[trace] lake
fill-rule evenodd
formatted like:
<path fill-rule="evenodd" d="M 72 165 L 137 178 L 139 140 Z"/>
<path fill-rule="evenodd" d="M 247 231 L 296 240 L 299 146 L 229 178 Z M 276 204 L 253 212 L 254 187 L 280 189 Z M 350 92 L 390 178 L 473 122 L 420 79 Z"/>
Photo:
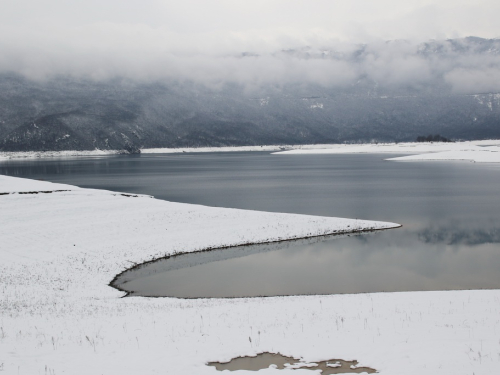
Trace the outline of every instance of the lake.
<path fill-rule="evenodd" d="M 121 279 L 131 295 L 188 297 L 230 297 L 424 290 L 500 288 L 500 201 L 498 197 L 500 182 L 500 165 L 462 162 L 390 162 L 382 160 L 392 155 L 271 155 L 266 152 L 231 153 L 126 155 L 88 158 L 20 160 L 0 162 L 1 174 L 132 193 L 147 194 L 166 200 L 224 207 L 389 221 L 403 224 L 402 228 L 374 233 L 228 249 L 174 257 L 122 274 Z"/>

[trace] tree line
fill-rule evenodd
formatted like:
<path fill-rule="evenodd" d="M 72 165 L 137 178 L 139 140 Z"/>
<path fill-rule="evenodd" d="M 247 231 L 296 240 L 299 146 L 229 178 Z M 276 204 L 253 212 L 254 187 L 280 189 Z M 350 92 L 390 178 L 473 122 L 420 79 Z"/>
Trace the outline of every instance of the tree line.
<path fill-rule="evenodd" d="M 438 134 L 432 135 L 433 134 L 426 136 L 419 136 L 416 138 L 416 142 L 452 142 L 451 140 L 444 137 Z"/>

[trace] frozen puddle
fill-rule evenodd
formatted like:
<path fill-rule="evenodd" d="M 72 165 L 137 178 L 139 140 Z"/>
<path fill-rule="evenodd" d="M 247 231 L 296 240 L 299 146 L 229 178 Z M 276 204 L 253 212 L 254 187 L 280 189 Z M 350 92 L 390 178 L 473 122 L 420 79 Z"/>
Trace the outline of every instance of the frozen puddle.
<path fill-rule="evenodd" d="M 321 370 L 321 375 L 356 373 L 376 373 L 375 369 L 368 367 L 357 367 L 358 362 L 355 360 L 351 361 L 347 361 L 339 359 L 334 359 L 318 362 L 306 362 L 296 358 L 266 352 L 261 353 L 254 357 L 237 357 L 226 363 L 215 362 L 211 362 L 206 365 L 213 366 L 219 371 L 227 370 L 232 371 L 242 370 L 253 371 L 257 371 L 271 367 L 278 369 L 296 369 Z"/>

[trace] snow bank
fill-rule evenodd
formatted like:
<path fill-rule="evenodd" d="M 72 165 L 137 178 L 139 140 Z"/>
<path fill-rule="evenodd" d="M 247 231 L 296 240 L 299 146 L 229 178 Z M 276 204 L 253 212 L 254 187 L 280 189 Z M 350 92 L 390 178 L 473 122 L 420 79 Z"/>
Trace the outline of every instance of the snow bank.
<path fill-rule="evenodd" d="M 115 150 L 97 150 L 81 151 L 74 150 L 62 151 L 31 151 L 21 152 L 23 151 L 15 152 L 0 152 L 0 160 L 4 160 L 26 158 L 52 158 L 65 157 L 94 156 L 103 156 L 119 154 L 123 153 L 123 151 Z"/>
<path fill-rule="evenodd" d="M 218 152 L 239 152 L 262 151 L 278 151 L 287 149 L 302 148 L 327 148 L 337 146 L 335 145 L 275 145 L 264 145 L 262 146 L 232 146 L 222 147 L 170 148 L 151 148 L 141 149 L 141 153 L 145 154 L 195 153 Z M 123 150 L 97 150 L 83 151 L 72 150 L 66 151 L 52 151 L 0 152 L 0 160 L 18 159 L 27 158 L 40 158 L 77 157 L 102 156 L 124 154 Z"/>
<path fill-rule="evenodd" d="M 482 147 L 478 149 L 464 150 L 455 150 L 424 154 L 405 156 L 386 159 L 386 160 L 397 161 L 442 161 L 446 160 L 467 161 L 482 163 L 500 163 L 500 147 L 494 146 L 489 147 Z"/>
<path fill-rule="evenodd" d="M 472 143 L 479 146 L 500 146 L 500 140 L 476 140 L 470 142 Z"/>
<path fill-rule="evenodd" d="M 242 152 L 265 151 L 279 151 L 299 149 L 309 149 L 313 150 L 318 149 L 328 149 L 343 146 L 339 144 L 315 144 L 313 145 L 274 145 L 252 146 L 238 146 L 216 147 L 183 148 L 161 148 L 141 149 L 141 153 L 147 154 L 162 153 L 192 153 L 215 152 Z"/>
<path fill-rule="evenodd" d="M 9 177 L 0 175 L 0 194 L 13 194 L 27 192 L 45 192 L 49 191 L 52 192 L 62 190 L 80 190 L 80 188 L 75 186 L 70 185 L 47 182 L 43 181 Z"/>
<path fill-rule="evenodd" d="M 216 370 L 204 363 L 268 351 L 315 361 L 336 358 L 359 360 L 359 365 L 376 368 L 382 374 L 494 374 L 500 369 L 499 315 L 500 291 L 431 292 L 262 298 L 184 300 L 169 298 L 120 298 L 123 294 L 107 285 L 115 275 L 134 264 L 177 252 L 188 252 L 210 247 L 302 237 L 355 229 L 394 227 L 398 224 L 366 221 L 215 208 L 162 201 L 146 196 L 64 186 L 3 176 L 0 180 L 0 191 L 70 190 L 49 194 L 9 194 L 0 196 L 0 368 L 3 374 L 217 374 Z M 307 370 L 269 370 L 265 374 L 311 374 Z"/>
<path fill-rule="evenodd" d="M 245 152 L 262 151 L 275 152 L 275 154 L 303 154 L 370 153 L 410 153 L 433 152 L 456 150 L 476 150 L 480 146 L 500 146 L 500 140 L 482 140 L 478 141 L 472 141 L 452 143 L 417 143 L 413 142 L 405 143 L 335 144 L 291 145 L 236 146 L 219 147 L 175 148 L 149 148 L 141 149 L 141 153 L 148 154 L 195 153 L 220 152 Z M 89 151 L 40 151 L 18 152 L 0 152 L 0 160 L 16 159 L 23 158 L 46 158 L 90 156 L 101 156 L 121 154 L 123 150 L 96 150 Z"/>
<path fill-rule="evenodd" d="M 486 140 L 484 141 L 474 141 L 450 143 L 408 143 L 372 144 L 350 145 L 337 145 L 333 147 L 313 149 L 297 149 L 272 153 L 276 155 L 294 155 L 317 154 L 346 154 L 369 153 L 377 153 L 382 154 L 387 153 L 418 154 L 414 155 L 385 159 L 395 161 L 414 161 L 437 160 L 463 160 L 479 162 L 500 162 L 500 140 Z"/>
<path fill-rule="evenodd" d="M 279 155 L 302 154 L 346 154 L 369 153 L 413 153 L 434 152 L 454 150 L 476 150 L 481 148 L 473 142 L 441 143 L 442 142 L 428 143 L 421 143 L 412 142 L 408 143 L 388 143 L 366 144 L 352 144 L 332 145 L 332 147 L 327 148 L 305 149 L 297 149 L 273 153 Z"/>
<path fill-rule="evenodd" d="M 238 152 L 261 151 L 277 151 L 290 148 L 293 146 L 262 145 L 264 146 L 238 146 L 216 147 L 208 147 L 186 148 L 157 148 L 141 149 L 141 153 L 145 154 L 170 153 L 194 153 L 217 152 Z"/>

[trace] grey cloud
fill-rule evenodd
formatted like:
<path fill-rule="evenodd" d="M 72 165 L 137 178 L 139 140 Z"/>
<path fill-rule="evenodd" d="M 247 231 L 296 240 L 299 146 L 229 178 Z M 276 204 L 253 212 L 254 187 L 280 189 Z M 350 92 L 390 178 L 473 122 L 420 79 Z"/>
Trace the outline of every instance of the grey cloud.
<path fill-rule="evenodd" d="M 139 25 L 127 28 L 104 24 L 64 35 L 47 33 L 37 36 L 32 33 L 18 36 L 21 41 L 17 42 L 5 37 L 8 27 L 4 27 L 0 43 L 0 71 L 18 73 L 32 79 L 43 80 L 57 75 L 89 78 L 93 80 L 103 80 L 118 77 L 125 77 L 141 81 L 170 80 L 189 80 L 213 86 L 223 83 L 234 83 L 251 86 L 305 83 L 331 87 L 344 87 L 355 84 L 362 78 L 383 87 L 419 87 L 438 84 L 460 93 L 493 92 L 500 91 L 500 40 L 488 40 L 473 38 L 425 43 L 417 43 L 409 41 L 375 41 L 367 45 L 332 41 L 327 46 L 280 49 L 279 44 L 262 42 L 254 45 L 237 36 L 207 35 L 205 46 L 198 48 L 189 48 L 190 37 Z M 257 49 L 249 50 L 244 47 L 252 47 Z"/>
<path fill-rule="evenodd" d="M 458 68 L 453 70 L 445 75 L 445 79 L 452 87 L 454 92 L 459 93 L 483 93 L 500 92 L 500 68 L 477 67 L 479 68 Z"/>

